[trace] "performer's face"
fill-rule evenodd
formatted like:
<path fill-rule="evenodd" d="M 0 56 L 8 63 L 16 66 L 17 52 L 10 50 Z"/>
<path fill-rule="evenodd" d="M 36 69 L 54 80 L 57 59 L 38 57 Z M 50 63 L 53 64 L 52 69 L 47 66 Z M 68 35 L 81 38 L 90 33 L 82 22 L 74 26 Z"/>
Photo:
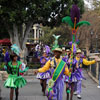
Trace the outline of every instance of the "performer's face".
<path fill-rule="evenodd" d="M 47 53 L 43 53 L 43 56 L 46 57 L 47 57 Z"/>
<path fill-rule="evenodd" d="M 70 53 L 70 51 L 65 52 L 67 53 L 68 56 Z"/>
<path fill-rule="evenodd" d="M 57 51 L 54 51 L 54 55 L 56 58 L 60 58 L 61 52 Z"/>
<path fill-rule="evenodd" d="M 13 59 L 13 61 L 17 61 L 18 57 L 16 56 L 14 56 Z"/>
<path fill-rule="evenodd" d="M 81 57 L 81 53 L 77 53 L 76 57 L 77 55 L 77 57 Z"/>
<path fill-rule="evenodd" d="M 62 50 L 63 55 L 65 52 L 65 50 Z"/>

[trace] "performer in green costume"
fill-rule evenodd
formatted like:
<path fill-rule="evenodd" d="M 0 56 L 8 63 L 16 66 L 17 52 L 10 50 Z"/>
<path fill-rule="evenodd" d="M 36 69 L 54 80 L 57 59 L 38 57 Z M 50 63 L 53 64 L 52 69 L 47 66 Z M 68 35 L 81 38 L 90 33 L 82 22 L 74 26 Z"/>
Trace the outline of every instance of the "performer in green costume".
<path fill-rule="evenodd" d="M 15 100 L 18 100 L 18 92 L 19 88 L 20 88 L 26 85 L 26 83 L 27 83 L 25 79 L 21 76 L 20 75 L 19 73 L 22 73 L 28 70 L 28 68 L 27 68 L 23 71 L 21 71 L 21 63 L 22 65 L 21 61 L 19 61 L 17 60 L 19 55 L 20 51 L 16 44 L 12 45 L 12 48 L 11 49 L 13 52 L 10 57 L 11 57 L 11 61 L 7 63 L 7 65 L 5 67 L 6 70 L 9 75 L 8 78 L 4 83 L 4 87 L 9 88 L 10 88 L 10 100 L 13 100 L 13 94 L 15 89 L 15 92 L 16 96 Z"/>

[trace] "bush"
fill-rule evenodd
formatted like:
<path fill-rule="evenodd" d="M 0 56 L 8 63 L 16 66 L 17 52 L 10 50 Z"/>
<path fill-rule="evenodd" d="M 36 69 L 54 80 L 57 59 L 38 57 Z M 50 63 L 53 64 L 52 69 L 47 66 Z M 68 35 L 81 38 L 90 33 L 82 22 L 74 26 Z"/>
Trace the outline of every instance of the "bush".
<path fill-rule="evenodd" d="M 5 63 L 3 62 L 1 63 L 0 64 L 0 70 L 3 70 L 4 68 Z"/>
<path fill-rule="evenodd" d="M 31 69 L 36 69 L 40 68 L 41 64 L 40 66 L 40 63 L 28 63 L 27 66 Z M 0 64 L 0 70 L 4 70 L 4 67 L 5 63 L 3 62 L 1 63 Z"/>
<path fill-rule="evenodd" d="M 28 63 L 27 66 L 31 69 L 36 69 L 40 68 L 41 64 L 40 66 L 40 63 Z"/>

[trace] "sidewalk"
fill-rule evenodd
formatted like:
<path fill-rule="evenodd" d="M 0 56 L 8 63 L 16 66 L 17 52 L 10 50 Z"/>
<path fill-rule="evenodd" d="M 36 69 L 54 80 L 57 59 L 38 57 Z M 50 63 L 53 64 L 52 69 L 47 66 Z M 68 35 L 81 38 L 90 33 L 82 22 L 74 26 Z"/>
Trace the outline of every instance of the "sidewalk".
<path fill-rule="evenodd" d="M 41 88 L 39 82 L 39 80 L 35 79 L 35 76 L 26 76 L 26 80 L 27 78 L 28 83 L 24 88 L 20 89 L 19 95 L 20 93 L 19 100 L 47 100 L 47 97 L 42 96 Z M 84 73 L 84 74 L 87 80 L 83 80 L 82 87 L 82 99 L 80 100 L 100 100 L 100 89 L 97 88 L 97 84 L 91 79 L 90 78 L 87 74 L 85 70 Z M 2 94 L 1 92 L 3 99 L 1 100 L 9 100 L 9 89 L 5 89 L 3 86 L 3 82 L 0 82 L 0 85 L 2 89 Z M 66 94 L 64 89 L 64 94 L 63 98 L 64 96 L 63 100 L 66 100 Z M 74 96 L 73 100 L 78 100 L 76 96 Z"/>

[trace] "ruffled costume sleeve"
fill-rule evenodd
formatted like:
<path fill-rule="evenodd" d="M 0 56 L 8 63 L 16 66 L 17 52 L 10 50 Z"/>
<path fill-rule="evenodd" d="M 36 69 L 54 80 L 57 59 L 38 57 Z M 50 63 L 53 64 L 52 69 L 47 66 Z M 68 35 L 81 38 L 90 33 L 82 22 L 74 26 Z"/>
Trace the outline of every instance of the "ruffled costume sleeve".
<path fill-rule="evenodd" d="M 49 70 L 50 66 L 50 59 L 44 66 L 44 67 L 38 69 L 38 72 L 47 72 L 45 71 Z M 69 71 L 67 66 L 65 66 L 65 69 L 64 74 L 68 76 L 69 75 Z"/>
<path fill-rule="evenodd" d="M 95 64 L 97 62 L 95 60 L 89 61 L 85 59 L 83 59 L 83 63 L 84 65 L 88 65 Z"/>
<path fill-rule="evenodd" d="M 29 67 L 26 67 L 23 71 L 21 68 L 22 62 L 20 61 L 18 61 L 19 67 L 19 71 L 20 73 L 24 73 L 24 72 L 28 71 Z"/>
<path fill-rule="evenodd" d="M 43 67 L 38 69 L 38 72 L 42 73 L 40 72 L 45 72 L 49 70 L 50 66 L 50 59 Z"/>

